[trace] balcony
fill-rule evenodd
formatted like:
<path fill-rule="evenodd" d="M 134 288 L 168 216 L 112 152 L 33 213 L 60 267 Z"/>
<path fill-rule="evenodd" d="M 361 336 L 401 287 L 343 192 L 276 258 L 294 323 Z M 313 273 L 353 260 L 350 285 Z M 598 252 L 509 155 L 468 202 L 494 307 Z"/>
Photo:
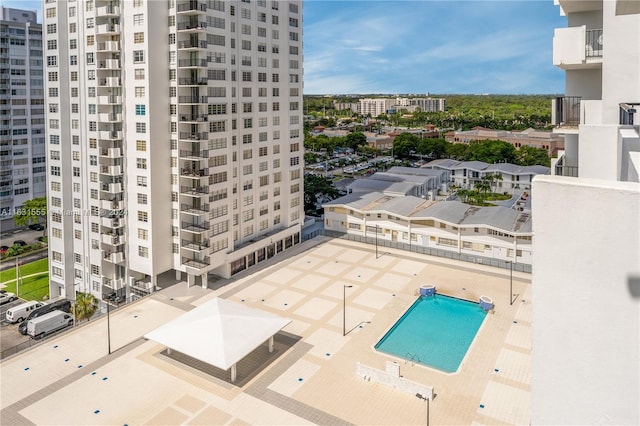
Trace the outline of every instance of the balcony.
<path fill-rule="evenodd" d="M 207 158 L 209 157 L 208 150 L 199 151 L 189 150 L 180 150 L 180 158 L 187 159 L 197 159 Z"/>
<path fill-rule="evenodd" d="M 209 261 L 209 257 L 204 257 L 201 259 L 195 259 L 183 257 L 182 260 L 182 264 L 191 268 L 198 269 L 202 269 L 207 267 L 210 266 Z"/>
<path fill-rule="evenodd" d="M 113 211 L 118 210 L 123 207 L 122 206 L 123 204 L 117 200 L 113 199 L 109 200 L 106 200 L 102 199 L 104 200 L 100 200 L 100 208 L 104 210 Z"/>
<path fill-rule="evenodd" d="M 101 191 L 113 194 L 117 194 L 122 192 L 123 188 L 121 183 L 115 182 L 117 183 L 102 183 L 100 187 Z"/>
<path fill-rule="evenodd" d="M 194 170 L 196 169 L 183 168 L 181 171 L 180 176 L 182 177 L 200 179 L 200 178 L 208 176 L 208 169 L 204 169 Z"/>
<path fill-rule="evenodd" d="M 121 79 L 118 77 L 108 77 L 104 78 L 100 78 L 98 81 L 98 87 L 116 88 L 121 86 Z"/>
<path fill-rule="evenodd" d="M 114 95 L 111 95 L 107 96 L 98 96 L 98 103 L 103 105 L 116 104 L 121 104 L 122 102 L 122 97 L 120 96 Z"/>
<path fill-rule="evenodd" d="M 188 50 L 207 49 L 208 45 L 206 40 L 186 40 L 184 41 L 179 41 L 178 44 L 178 49 L 184 50 Z"/>
<path fill-rule="evenodd" d="M 207 85 L 209 81 L 205 78 L 180 78 L 177 83 L 181 86 L 190 86 L 203 85 Z"/>
<path fill-rule="evenodd" d="M 208 100 L 208 96 L 178 96 L 179 103 L 188 104 L 207 104 Z M 206 115 L 201 115 L 198 120 L 180 120 L 183 121 L 206 121 Z M 187 117 L 187 115 L 183 115 L 182 117 Z"/>
<path fill-rule="evenodd" d="M 182 204 L 181 207 L 181 212 L 184 213 L 199 216 L 210 213 L 209 212 L 209 205 L 207 204 L 196 205 L 188 204 Z"/>
<path fill-rule="evenodd" d="M 98 114 L 98 121 L 102 123 L 109 123 L 122 122 L 122 114 L 116 113 L 102 113 Z"/>
<path fill-rule="evenodd" d="M 109 24 L 104 24 L 96 26 L 96 34 L 101 35 L 112 35 L 119 34 L 120 32 L 120 27 L 118 24 L 108 23 Z"/>
<path fill-rule="evenodd" d="M 570 96 L 572 97 L 559 97 L 552 100 L 552 122 L 555 126 L 562 127 L 577 127 L 580 123 L 580 117 L 581 97 Z"/>
<path fill-rule="evenodd" d="M 207 23 L 204 21 L 190 21 L 188 22 L 181 22 L 177 24 L 177 31 L 190 32 L 206 31 L 207 27 Z"/>
<path fill-rule="evenodd" d="M 119 52 L 120 49 L 118 41 L 107 41 L 103 42 L 97 43 L 97 52 Z"/>
<path fill-rule="evenodd" d="M 106 251 L 108 252 L 104 252 L 103 256 L 104 260 L 105 260 L 112 263 L 120 263 L 124 262 L 125 259 L 124 252 L 119 251 L 115 252 Z"/>
<path fill-rule="evenodd" d="M 120 9 L 118 6 L 108 5 L 107 6 L 97 7 L 96 10 L 96 17 L 114 16 L 118 16 L 120 13 Z"/>
<path fill-rule="evenodd" d="M 116 59 L 108 59 L 106 60 L 101 60 L 97 62 L 98 71 L 99 70 L 119 70 L 120 68 L 120 61 Z"/>
<path fill-rule="evenodd" d="M 122 131 L 115 131 L 103 130 L 98 132 L 98 135 L 99 139 L 108 140 L 118 140 L 122 139 L 123 136 Z"/>
<path fill-rule="evenodd" d="M 189 59 L 180 59 L 178 62 L 178 67 L 181 68 L 206 68 L 207 66 L 207 60 L 205 59 L 191 58 Z"/>
<path fill-rule="evenodd" d="M 123 219 L 102 217 L 101 220 L 101 225 L 108 228 L 112 229 L 116 229 L 121 227 L 125 224 Z"/>
<path fill-rule="evenodd" d="M 587 30 L 585 25 L 579 27 L 561 28 L 555 30 L 553 41 L 553 63 L 560 68 L 566 70 L 599 68 L 602 66 L 603 46 L 603 29 L 593 29 Z"/>
<path fill-rule="evenodd" d="M 197 196 L 198 197 L 205 195 L 208 195 L 209 191 L 208 192 L 208 187 L 204 186 L 200 186 L 192 187 L 182 186 L 181 189 L 181 195 Z"/>
<path fill-rule="evenodd" d="M 124 279 L 120 278 L 116 279 L 106 278 L 108 277 L 103 277 L 103 286 L 107 287 L 111 290 L 117 290 L 123 288 L 125 283 Z M 106 292 L 111 294 L 111 291 Z M 104 291 L 103 289 L 103 293 L 105 293 Z"/>
<path fill-rule="evenodd" d="M 196 133 L 184 132 L 180 132 L 179 135 L 179 139 L 182 140 L 197 141 L 204 140 L 208 140 L 208 133 L 206 132 Z"/>
<path fill-rule="evenodd" d="M 640 124 L 634 122 L 634 117 L 640 104 L 636 103 L 635 104 L 629 103 L 620 103 L 619 106 L 619 114 L 620 118 L 619 123 L 621 125 L 629 125 L 633 126 L 635 124 Z"/>
<path fill-rule="evenodd" d="M 197 123 L 203 123 L 208 121 L 208 116 L 204 114 L 198 115 L 188 115 L 182 114 L 184 115 L 181 115 L 179 120 L 180 122 Z"/>
<path fill-rule="evenodd" d="M 182 240 L 182 248 L 198 252 L 201 252 L 208 249 L 210 245 L 208 240 L 198 241 Z"/>
<path fill-rule="evenodd" d="M 180 14 L 187 15 L 198 14 L 207 12 L 207 6 L 205 2 L 194 1 L 192 0 L 186 2 L 177 4 L 176 8 L 176 12 Z"/>
<path fill-rule="evenodd" d="M 101 166 L 100 169 L 100 173 L 104 175 L 115 176 L 122 176 L 123 172 L 122 166 L 120 165 L 114 165 L 110 166 Z"/>
<path fill-rule="evenodd" d="M 124 244 L 125 239 L 123 235 L 109 234 L 105 234 L 107 233 L 101 235 L 101 239 L 102 243 L 112 246 L 117 246 L 123 244 Z"/>
<path fill-rule="evenodd" d="M 201 234 L 199 233 L 207 232 L 209 229 L 209 222 L 196 223 L 188 222 L 182 222 L 181 226 L 181 230 L 193 233 Z"/>
<path fill-rule="evenodd" d="M 569 166 L 564 164 L 566 160 L 564 155 L 555 163 L 555 175 L 560 176 L 578 177 L 578 166 Z"/>

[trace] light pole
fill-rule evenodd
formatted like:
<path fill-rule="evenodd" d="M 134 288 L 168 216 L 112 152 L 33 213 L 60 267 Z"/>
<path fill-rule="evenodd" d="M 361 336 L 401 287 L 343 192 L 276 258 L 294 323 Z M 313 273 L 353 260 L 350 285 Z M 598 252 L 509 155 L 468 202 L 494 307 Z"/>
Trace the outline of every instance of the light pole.
<path fill-rule="evenodd" d="M 510 267 L 510 305 L 514 304 L 513 303 L 513 292 L 512 287 L 513 279 L 513 262 L 511 261 L 506 261 L 509 263 Z"/>
<path fill-rule="evenodd" d="M 429 426 L 430 420 L 430 398 L 427 397 L 417 392 L 415 396 L 419 399 L 425 400 L 426 401 L 427 413 L 427 418 L 426 425 Z"/>
<path fill-rule="evenodd" d="M 106 302 L 107 302 L 107 316 L 108 336 L 108 354 L 111 354 L 111 350 L 110 333 L 110 303 L 109 298 L 112 297 L 113 293 L 110 295 L 109 295 Z"/>
<path fill-rule="evenodd" d="M 343 288 L 343 336 L 346 336 L 346 290 L 347 288 L 351 288 L 354 286 L 350 285 L 344 285 Z"/>

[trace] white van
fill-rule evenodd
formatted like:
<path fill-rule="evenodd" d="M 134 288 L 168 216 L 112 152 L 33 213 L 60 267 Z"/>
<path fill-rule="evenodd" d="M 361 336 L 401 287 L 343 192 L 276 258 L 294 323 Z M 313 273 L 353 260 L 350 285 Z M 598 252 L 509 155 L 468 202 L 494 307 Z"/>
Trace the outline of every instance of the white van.
<path fill-rule="evenodd" d="M 31 312 L 36 309 L 45 305 L 41 302 L 31 301 L 13 307 L 7 310 L 5 315 L 5 319 L 10 323 L 21 322 L 28 317 Z"/>
<path fill-rule="evenodd" d="M 36 339 L 43 337 L 48 334 L 72 325 L 74 321 L 71 315 L 62 311 L 54 311 L 38 317 L 27 322 L 27 334 Z"/>

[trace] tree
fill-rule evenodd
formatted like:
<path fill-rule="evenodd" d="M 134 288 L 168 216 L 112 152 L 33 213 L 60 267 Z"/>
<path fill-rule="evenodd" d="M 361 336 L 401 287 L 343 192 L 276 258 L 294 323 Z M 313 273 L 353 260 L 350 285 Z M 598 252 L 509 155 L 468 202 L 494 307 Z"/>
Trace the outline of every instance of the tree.
<path fill-rule="evenodd" d="M 499 173 L 492 173 L 484 176 L 483 176 L 482 180 L 488 184 L 490 189 L 494 192 L 495 192 L 494 187 L 497 181 L 502 181 L 503 179 L 502 175 Z"/>
<path fill-rule="evenodd" d="M 550 166 L 550 159 L 548 155 L 546 150 L 540 148 L 532 147 L 524 145 L 525 146 L 521 146 L 517 152 L 517 163 L 523 166 L 540 165 L 548 167 Z"/>
<path fill-rule="evenodd" d="M 358 147 L 366 145 L 366 136 L 361 132 L 354 132 L 348 134 L 345 139 L 344 142 L 347 147 L 357 151 Z"/>
<path fill-rule="evenodd" d="M 304 176 L 304 201 L 305 211 L 316 211 L 316 204 L 319 196 L 323 196 L 330 200 L 337 198 L 339 196 L 339 192 L 330 179 L 324 176 L 312 174 L 308 174 Z"/>
<path fill-rule="evenodd" d="M 21 207 L 16 210 L 14 217 L 14 221 L 17 226 L 25 226 L 34 223 L 40 223 L 40 218 L 44 218 L 44 224 L 46 227 L 47 209 L 46 197 L 39 197 L 26 201 Z"/>
<path fill-rule="evenodd" d="M 401 158 L 405 158 L 409 157 L 412 151 L 417 151 L 418 145 L 420 139 L 417 135 L 406 132 L 404 132 L 397 136 L 396 136 L 393 142 L 393 149 L 394 155 Z"/>
<path fill-rule="evenodd" d="M 98 301 L 92 294 L 80 292 L 76 294 L 76 299 L 72 307 L 72 313 L 74 314 L 76 321 L 84 320 L 85 318 L 88 322 L 93 315 L 94 315 L 97 310 L 98 306 Z"/>

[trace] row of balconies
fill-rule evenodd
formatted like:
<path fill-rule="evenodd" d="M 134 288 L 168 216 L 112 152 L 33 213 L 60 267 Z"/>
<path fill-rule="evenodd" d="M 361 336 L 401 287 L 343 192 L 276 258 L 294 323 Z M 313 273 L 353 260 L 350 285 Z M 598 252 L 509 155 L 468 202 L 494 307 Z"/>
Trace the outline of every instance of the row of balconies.
<path fill-rule="evenodd" d="M 184 177 L 200 178 L 203 177 L 208 176 L 208 169 L 201 169 L 197 170 L 188 168 L 184 168 L 182 169 L 181 170 L 181 176 Z"/>
<path fill-rule="evenodd" d="M 116 113 L 101 113 L 99 114 L 98 115 L 98 121 L 102 123 L 109 123 L 122 122 L 123 118 L 122 114 Z"/>
<path fill-rule="evenodd" d="M 122 183 L 117 182 L 115 183 L 102 183 L 100 187 L 101 191 L 109 193 L 120 193 L 124 190 L 123 189 Z"/>
<path fill-rule="evenodd" d="M 105 5 L 107 6 L 98 7 L 94 10 L 96 10 L 96 17 L 109 16 L 118 16 L 120 13 L 120 9 L 118 6 L 110 5 Z"/>
<path fill-rule="evenodd" d="M 207 122 L 208 120 L 208 115 L 204 114 L 197 115 L 189 114 L 181 114 L 180 117 L 179 121 L 182 122 Z M 186 97 L 180 97 L 180 99 L 184 98 L 188 98 Z M 197 99 L 197 96 L 193 98 Z M 206 100 L 205 102 L 202 103 L 206 103 Z M 181 102 L 183 102 L 182 99 Z"/>
<path fill-rule="evenodd" d="M 105 60 L 101 60 L 97 62 L 98 71 L 99 70 L 119 70 L 120 68 L 120 61 L 117 59 L 107 59 Z"/>
<path fill-rule="evenodd" d="M 120 87 L 121 85 L 121 81 L 120 77 L 107 77 L 103 78 L 98 79 L 98 87 L 106 87 L 113 88 Z"/>
<path fill-rule="evenodd" d="M 110 252 L 112 251 L 104 251 L 103 256 L 104 260 L 114 263 L 120 263 L 124 262 L 125 258 L 125 256 L 124 252 L 120 251 Z"/>
<path fill-rule="evenodd" d="M 176 12 L 184 15 L 197 14 L 203 13 L 207 11 L 207 6 L 205 2 L 201 2 L 193 0 L 188 1 L 183 3 L 176 4 Z"/>
<path fill-rule="evenodd" d="M 182 222 L 181 224 L 181 228 L 182 230 L 194 233 L 201 233 L 209 230 L 209 222 L 196 223 L 190 222 Z"/>
<path fill-rule="evenodd" d="M 178 41 L 178 49 L 206 49 L 208 48 L 208 44 L 206 40 L 186 40 L 182 41 Z"/>
<path fill-rule="evenodd" d="M 102 130 L 97 133 L 99 134 L 98 135 L 99 139 L 110 140 L 118 140 L 123 138 L 123 132 L 118 130 Z"/>
<path fill-rule="evenodd" d="M 178 85 L 183 86 L 208 85 L 208 79 L 204 78 L 179 78 L 178 83 Z"/>
<path fill-rule="evenodd" d="M 182 260 L 182 264 L 189 267 L 197 269 L 202 269 L 208 267 L 210 264 L 210 259 L 207 255 L 204 258 L 198 259 L 183 257 Z"/>
<path fill-rule="evenodd" d="M 96 27 L 96 34 L 99 35 L 112 35 L 119 34 L 120 32 L 120 25 L 115 23 L 106 23 L 108 24 L 104 24 L 98 25 Z"/>
<path fill-rule="evenodd" d="M 209 191 L 207 186 L 181 186 L 181 194 L 184 195 L 197 196 L 208 195 Z"/>
<path fill-rule="evenodd" d="M 179 139 L 184 140 L 190 140 L 195 141 L 204 140 L 208 140 L 208 132 L 193 133 L 189 132 L 180 132 L 179 135 Z"/>
<path fill-rule="evenodd" d="M 207 29 L 207 25 L 206 21 L 189 20 L 191 21 L 183 22 L 179 22 L 177 25 L 177 30 L 180 31 L 204 31 Z"/>
<path fill-rule="evenodd" d="M 120 50 L 120 46 L 119 41 L 107 41 L 103 42 L 97 43 L 97 51 L 98 53 L 103 52 L 119 52 Z"/>
<path fill-rule="evenodd" d="M 204 158 L 208 158 L 209 156 L 208 150 L 203 150 L 199 151 L 193 150 L 180 150 L 180 158 L 184 158 L 189 159 L 193 158 L 197 159 Z"/>
<path fill-rule="evenodd" d="M 187 59 L 180 59 L 178 62 L 178 67 L 180 68 L 199 67 L 206 68 L 207 66 L 207 59 L 195 58 L 191 58 Z"/>
<path fill-rule="evenodd" d="M 194 205 L 192 204 L 181 204 L 181 212 L 189 214 L 200 215 L 204 214 L 209 213 L 209 205 L 207 204 Z"/>
<path fill-rule="evenodd" d="M 200 251 L 207 250 L 210 246 L 209 242 L 208 240 L 196 241 L 184 240 L 184 238 L 181 242 L 183 248 L 184 248 L 195 251 Z"/>
<path fill-rule="evenodd" d="M 98 96 L 98 103 L 103 105 L 108 104 L 121 104 L 122 102 L 122 97 L 117 95 L 109 95 L 107 96 Z"/>

